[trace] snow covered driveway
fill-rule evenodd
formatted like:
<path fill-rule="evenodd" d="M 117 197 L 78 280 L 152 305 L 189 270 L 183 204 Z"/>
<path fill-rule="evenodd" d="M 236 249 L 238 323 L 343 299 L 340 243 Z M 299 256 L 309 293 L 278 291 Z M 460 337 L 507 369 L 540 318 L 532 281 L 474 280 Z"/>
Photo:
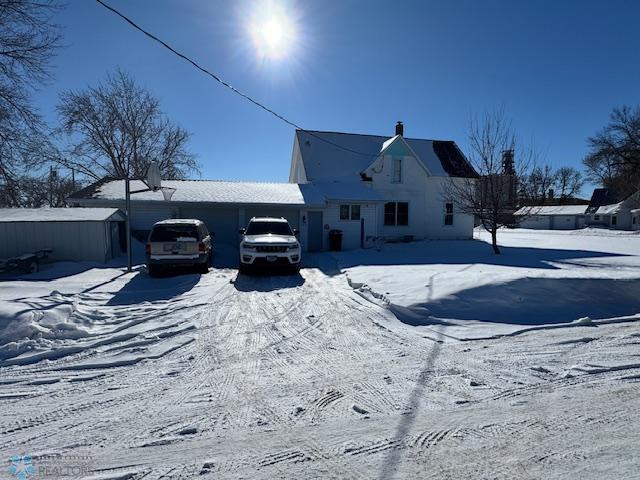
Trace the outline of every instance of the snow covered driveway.
<path fill-rule="evenodd" d="M 577 326 L 485 340 L 454 341 L 442 332 L 399 322 L 388 307 L 356 292 L 327 256 L 320 256 L 297 277 L 246 277 L 229 268 L 207 274 L 151 279 L 142 271 L 125 276 L 117 269 L 95 269 L 55 280 L 9 282 L 0 286 L 0 317 L 30 334 L 29 341 L 1 330 L 13 344 L 0 355 L 0 454 L 5 458 L 30 453 L 43 478 L 61 464 L 77 466 L 87 478 L 512 478 L 635 478 L 638 470 L 637 447 L 640 437 L 640 329 L 637 322 Z"/>

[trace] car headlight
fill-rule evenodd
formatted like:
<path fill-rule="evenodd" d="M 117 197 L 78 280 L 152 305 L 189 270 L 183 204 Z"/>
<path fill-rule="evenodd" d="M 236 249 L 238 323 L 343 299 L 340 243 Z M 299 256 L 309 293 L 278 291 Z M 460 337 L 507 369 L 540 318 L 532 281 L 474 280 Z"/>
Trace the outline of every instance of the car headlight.
<path fill-rule="evenodd" d="M 292 243 L 294 244 L 289 244 L 288 247 L 289 250 L 296 250 L 300 248 L 299 243 Z"/>
<path fill-rule="evenodd" d="M 255 249 L 256 247 L 255 245 L 248 243 L 243 243 L 242 246 L 242 248 L 247 249 Z"/>

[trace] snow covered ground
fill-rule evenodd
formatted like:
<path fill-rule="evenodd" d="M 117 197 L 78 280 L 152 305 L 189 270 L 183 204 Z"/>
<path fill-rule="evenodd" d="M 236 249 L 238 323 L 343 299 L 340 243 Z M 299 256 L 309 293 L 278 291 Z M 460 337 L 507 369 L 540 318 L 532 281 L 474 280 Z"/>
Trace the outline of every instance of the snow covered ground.
<path fill-rule="evenodd" d="M 496 257 L 486 244 L 491 239 L 484 230 L 476 230 L 476 240 L 448 242 L 436 241 L 386 245 L 380 251 L 365 250 L 335 254 L 351 283 L 363 295 L 387 305 L 405 323 L 437 331 L 457 339 L 476 339 L 515 333 L 531 329 L 552 328 L 557 324 L 572 322 L 591 323 L 635 320 L 640 312 L 640 233 L 597 229 L 571 231 L 505 230 L 499 234 L 502 255 Z"/>
<path fill-rule="evenodd" d="M 384 246 L 384 252 L 366 251 L 309 257 L 299 277 L 246 277 L 232 268 L 218 268 L 203 276 L 188 272 L 176 277 L 149 278 L 141 267 L 129 275 L 121 269 L 59 264 L 34 276 L 0 283 L 0 456 L 30 455 L 42 478 L 427 478 L 440 479 L 637 478 L 640 407 L 640 236 L 610 232 L 539 232 L 515 230 L 500 235 L 505 255 L 494 258 L 485 242 L 422 242 Z"/>

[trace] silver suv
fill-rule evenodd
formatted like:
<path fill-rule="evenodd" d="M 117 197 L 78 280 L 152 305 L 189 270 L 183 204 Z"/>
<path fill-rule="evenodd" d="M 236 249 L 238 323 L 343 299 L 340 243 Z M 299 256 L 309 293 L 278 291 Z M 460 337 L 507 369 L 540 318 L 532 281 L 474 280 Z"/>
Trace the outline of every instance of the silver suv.
<path fill-rule="evenodd" d="M 145 250 L 148 273 L 153 277 L 161 268 L 185 265 L 195 266 L 200 273 L 207 273 L 212 258 L 213 252 L 211 236 L 203 221 L 195 219 L 172 219 L 159 222 L 154 225 L 149 235 Z"/>
<path fill-rule="evenodd" d="M 298 231 L 291 228 L 287 220 L 283 218 L 261 217 L 254 217 L 250 221 L 246 229 L 239 230 L 242 237 L 240 245 L 240 271 L 247 272 L 250 268 L 282 266 L 297 272 L 300 268 L 301 256 L 301 249 L 300 244 L 296 237 Z"/>

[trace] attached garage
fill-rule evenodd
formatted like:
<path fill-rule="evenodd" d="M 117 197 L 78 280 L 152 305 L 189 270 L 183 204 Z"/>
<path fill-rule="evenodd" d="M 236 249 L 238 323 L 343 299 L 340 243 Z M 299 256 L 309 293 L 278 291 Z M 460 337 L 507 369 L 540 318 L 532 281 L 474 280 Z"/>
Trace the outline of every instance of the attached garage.
<path fill-rule="evenodd" d="M 170 200 L 166 200 L 160 191 L 140 191 L 145 189 L 144 182 L 131 180 L 131 190 L 140 192 L 131 195 L 132 233 L 139 238 L 144 238 L 155 222 L 171 218 L 195 218 L 204 221 L 209 231 L 215 233 L 214 244 L 237 248 L 239 241 L 239 229 L 244 227 L 252 217 L 264 216 L 285 217 L 293 227 L 300 230 L 302 243 L 304 249 L 306 234 L 305 212 L 308 207 L 324 208 L 324 197 L 319 197 L 315 191 L 312 195 L 303 192 L 299 185 L 290 183 L 235 182 L 198 180 L 165 180 L 161 185 L 176 189 Z M 124 187 L 124 180 L 104 180 L 77 192 L 66 200 L 70 205 L 82 207 L 112 207 L 125 208 Z"/>
<path fill-rule="evenodd" d="M 0 209 L 0 258 L 10 258 L 44 249 L 53 249 L 50 258 L 57 261 L 86 261 L 105 262 L 120 255 L 124 250 L 124 216 L 117 208 L 43 208 L 39 209 Z"/>

